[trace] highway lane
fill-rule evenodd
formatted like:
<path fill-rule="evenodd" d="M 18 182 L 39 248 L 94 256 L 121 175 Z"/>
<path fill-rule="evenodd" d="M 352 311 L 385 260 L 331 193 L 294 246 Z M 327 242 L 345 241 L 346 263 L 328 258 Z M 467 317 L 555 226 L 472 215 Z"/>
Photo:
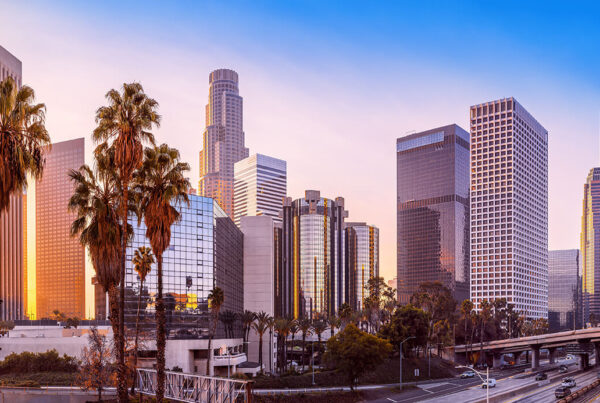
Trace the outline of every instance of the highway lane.
<path fill-rule="evenodd" d="M 512 399 L 507 401 L 506 403 L 529 403 L 550 402 L 555 400 L 554 390 L 559 387 L 563 379 L 543 386 L 533 391 L 527 392 Z M 597 379 L 597 370 L 592 369 L 583 373 L 572 376 L 575 379 L 577 386 L 570 389 L 574 392 L 590 384 Z"/>

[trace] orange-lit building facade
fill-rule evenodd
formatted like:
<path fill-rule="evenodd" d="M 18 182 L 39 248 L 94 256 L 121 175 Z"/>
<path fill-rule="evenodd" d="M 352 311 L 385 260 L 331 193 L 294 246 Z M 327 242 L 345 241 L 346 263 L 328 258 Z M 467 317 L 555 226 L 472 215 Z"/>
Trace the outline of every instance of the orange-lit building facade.
<path fill-rule="evenodd" d="M 49 317 L 55 309 L 69 316 L 85 317 L 85 252 L 77 237 L 71 237 L 69 230 L 76 214 L 67 211 L 68 202 L 73 193 L 73 185 L 67 173 L 72 169 L 77 169 L 84 164 L 84 138 L 52 144 L 52 149 L 46 152 L 46 164 L 42 179 L 36 182 L 36 298 L 38 319 Z"/>
<path fill-rule="evenodd" d="M 11 195 L 9 208 L 0 214 L 0 320 L 9 320 L 22 319 L 25 312 L 25 298 L 24 287 L 25 283 L 24 258 L 24 233 L 23 223 L 24 219 L 23 204 L 23 195 L 20 193 Z M 22 62 L 0 46 L 0 82 L 8 77 L 12 77 L 20 88 L 22 79 Z"/>
<path fill-rule="evenodd" d="M 239 96 L 238 75 L 235 71 L 226 69 L 218 69 L 209 74 L 209 101 L 206 107 L 206 126 L 203 136 L 203 148 L 200 152 L 200 176 L 198 194 L 216 200 L 230 218 L 234 219 L 234 163 L 248 157 L 249 152 L 245 145 L 245 140 L 243 128 L 243 98 Z"/>
<path fill-rule="evenodd" d="M 367 287 L 369 279 L 375 277 L 379 277 L 379 230 L 377 227 L 363 223 L 345 223 L 346 248 L 346 267 L 348 282 L 348 289 L 347 293 L 350 306 L 355 310 L 360 310 L 364 308 L 364 299 L 370 295 Z"/>

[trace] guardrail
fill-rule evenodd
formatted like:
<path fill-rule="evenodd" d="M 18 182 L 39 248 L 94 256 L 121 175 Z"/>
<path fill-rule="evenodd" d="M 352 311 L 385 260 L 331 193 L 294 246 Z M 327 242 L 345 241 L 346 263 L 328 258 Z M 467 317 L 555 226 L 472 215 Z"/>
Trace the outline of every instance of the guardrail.
<path fill-rule="evenodd" d="M 183 402 L 206 403 L 233 403 L 239 400 L 249 403 L 251 398 L 251 382 L 225 378 L 213 377 L 182 373 L 178 372 L 166 371 L 165 389 L 165 393 L 164 397 L 169 399 Z M 137 369 L 137 392 L 147 395 L 156 396 L 157 376 L 156 370 L 150 369 Z"/>

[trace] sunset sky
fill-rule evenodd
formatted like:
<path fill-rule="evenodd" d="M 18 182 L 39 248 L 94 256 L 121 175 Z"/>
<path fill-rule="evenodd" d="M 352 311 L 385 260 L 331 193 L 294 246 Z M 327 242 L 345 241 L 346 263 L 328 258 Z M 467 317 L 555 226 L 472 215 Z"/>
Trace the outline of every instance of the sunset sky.
<path fill-rule="evenodd" d="M 2 15 L 11 15 L 0 23 L 0 44 L 22 61 L 24 82 L 35 88 L 38 100 L 47 104 L 47 126 L 54 142 L 85 136 L 89 163 L 95 109 L 104 103 L 104 93 L 124 82 L 140 81 L 148 94 L 158 100 L 164 120 L 156 138 L 179 149 L 192 167 L 191 179 L 195 186 L 198 180 L 198 153 L 202 146 L 205 107 L 208 95 L 208 73 L 217 68 L 231 68 L 240 74 L 240 94 L 244 99 L 244 124 L 246 144 L 251 150 L 288 161 L 288 194 L 296 199 L 307 189 L 317 189 L 326 197 L 344 196 L 351 221 L 364 221 L 381 227 L 381 272 L 388 280 L 396 274 L 395 139 L 408 133 L 455 123 L 468 130 L 468 106 L 513 95 L 549 132 L 549 240 L 551 249 L 578 248 L 583 184 L 590 167 L 600 165 L 600 6 L 588 1 L 563 10 L 567 3 L 506 1 L 500 2 L 352 2 L 348 1 L 278 2 L 190 2 L 69 2 L 1 1 Z"/>

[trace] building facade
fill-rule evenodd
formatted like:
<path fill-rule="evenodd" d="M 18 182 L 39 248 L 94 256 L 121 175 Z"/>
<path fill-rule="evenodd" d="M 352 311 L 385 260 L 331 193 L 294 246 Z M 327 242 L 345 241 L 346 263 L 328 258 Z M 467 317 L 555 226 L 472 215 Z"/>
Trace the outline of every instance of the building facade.
<path fill-rule="evenodd" d="M 234 213 L 236 225 L 240 226 L 240 219 L 244 216 L 259 216 L 264 215 L 272 217 L 277 222 L 281 222 L 280 214 L 287 191 L 287 172 L 286 161 L 260 154 L 256 154 L 234 163 Z"/>
<path fill-rule="evenodd" d="M 0 320 L 10 320 L 23 319 L 25 312 L 25 288 L 24 243 L 24 208 L 23 193 L 11 195 L 8 209 L 0 213 L 0 302 Z M 22 62 L 0 46 L 0 82 L 11 76 L 19 88 L 22 83 Z"/>
<path fill-rule="evenodd" d="M 282 302 L 280 306 L 283 315 L 295 318 L 302 317 L 312 318 L 316 314 L 334 314 L 342 303 L 348 302 L 345 261 L 345 250 L 344 221 L 348 214 L 344 207 L 344 199 L 339 197 L 334 200 L 320 197 L 320 191 L 306 190 L 305 197 L 292 201 L 290 197 L 285 199 L 283 208 L 282 251 L 282 272 L 278 277 L 281 287 Z"/>
<path fill-rule="evenodd" d="M 171 242 L 163 256 L 163 292 L 167 316 L 167 330 L 169 338 L 192 339 L 208 337 L 208 296 L 213 288 L 220 287 L 224 292 L 224 301 L 220 312 L 230 311 L 240 314 L 243 310 L 243 235 L 233 222 L 213 199 L 189 194 L 189 206 L 184 203 L 176 207 L 181 215 L 181 220 L 171 226 Z M 155 330 L 155 299 L 157 295 L 157 275 L 155 263 L 142 285 L 133 265 L 132 260 L 136 249 L 143 246 L 150 247 L 144 223 L 137 225 L 137 218 L 132 217 L 130 222 L 134 230 L 133 238 L 127 248 L 125 281 L 126 289 L 126 303 L 125 320 L 128 327 L 135 326 L 139 296 L 141 295 L 140 321 L 144 330 L 151 333 Z M 223 323 L 218 322 L 217 337 L 222 337 L 224 333 Z"/>
<path fill-rule="evenodd" d="M 482 301 L 504 298 L 529 318 L 547 318 L 548 314 L 548 132 L 513 97 L 475 105 L 470 108 L 471 152 L 471 299 L 477 309 Z"/>
<path fill-rule="evenodd" d="M 364 309 L 364 299 L 370 295 L 367 287 L 369 279 L 379 276 L 379 228 L 363 223 L 345 223 L 346 255 L 346 266 L 347 286 L 346 295 L 348 295 L 348 302 L 352 309 L 356 311 Z"/>
<path fill-rule="evenodd" d="M 411 296 L 423 282 L 439 281 L 450 289 L 458 302 L 469 297 L 469 134 L 458 126 L 454 124 L 398 138 L 396 146 L 397 160 L 397 283 L 398 301 L 404 304 L 409 302 Z"/>
<path fill-rule="evenodd" d="M 568 330 L 574 330 L 581 327 L 580 301 L 581 289 L 581 284 L 579 272 L 579 249 L 572 249 L 570 250 L 557 250 L 549 251 L 548 256 L 548 319 L 550 332 L 556 332 Z"/>
<path fill-rule="evenodd" d="M 589 173 L 584 188 L 583 207 L 581 236 L 580 238 L 582 290 L 582 317 L 583 323 L 589 323 L 591 314 L 600 319 L 600 168 L 592 168 Z"/>
<path fill-rule="evenodd" d="M 36 239 L 36 302 L 38 319 L 50 317 L 55 309 L 70 317 L 85 318 L 85 251 L 78 238 L 70 235 L 71 225 L 76 217 L 76 213 L 68 211 L 67 207 L 75 186 L 68 175 L 70 170 L 78 170 L 85 162 L 84 138 L 51 144 L 45 155 L 46 161 L 43 177 L 35 183 Z"/>
<path fill-rule="evenodd" d="M 218 69 L 209 74 L 209 101 L 206 107 L 206 126 L 203 136 L 203 148 L 200 153 L 200 176 L 198 193 L 203 196 L 215 199 L 229 217 L 234 218 L 233 194 L 234 190 L 234 164 L 248 156 L 248 150 L 245 146 L 243 126 L 243 98 L 239 96 L 238 75 L 235 71 L 226 69 Z"/>

